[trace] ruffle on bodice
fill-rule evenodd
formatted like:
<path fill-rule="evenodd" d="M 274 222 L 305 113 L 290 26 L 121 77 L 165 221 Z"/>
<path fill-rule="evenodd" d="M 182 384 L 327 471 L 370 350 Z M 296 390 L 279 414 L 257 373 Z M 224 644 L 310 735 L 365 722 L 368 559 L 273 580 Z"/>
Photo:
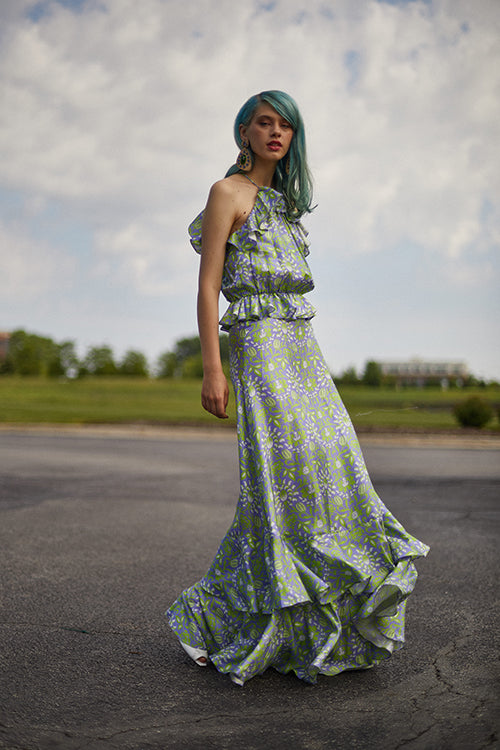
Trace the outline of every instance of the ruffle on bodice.
<path fill-rule="evenodd" d="M 244 224 L 228 237 L 221 289 L 230 306 L 220 321 L 223 330 L 228 330 L 237 322 L 271 317 L 290 320 L 300 318 L 310 319 L 315 315 L 314 308 L 302 295 L 315 287 L 306 259 L 310 251 L 306 231 L 299 220 L 290 219 L 287 215 L 285 202 L 282 194 L 272 188 L 259 188 L 253 208 Z M 201 253 L 203 211 L 189 226 L 190 241 L 196 252 Z"/>
<path fill-rule="evenodd" d="M 291 292 L 280 292 L 278 293 L 262 293 L 246 295 L 231 303 L 220 321 L 221 329 L 227 331 L 237 322 L 263 319 L 267 317 L 289 320 L 300 319 L 309 319 L 315 316 L 315 310 L 309 301 L 304 298 L 302 294 Z"/>
<path fill-rule="evenodd" d="M 309 253 L 308 233 L 299 220 L 295 220 L 288 218 L 284 199 L 282 194 L 272 188 L 260 187 L 254 205 L 244 224 L 229 236 L 227 245 L 232 245 L 237 248 L 241 246 L 241 236 L 247 235 L 249 240 L 257 241 L 259 235 L 269 230 L 272 225 L 274 217 L 280 219 L 288 224 L 298 248 L 305 258 Z M 191 244 L 197 253 L 201 253 L 202 237 L 202 223 L 204 211 L 201 211 L 190 225 L 188 229 Z"/>

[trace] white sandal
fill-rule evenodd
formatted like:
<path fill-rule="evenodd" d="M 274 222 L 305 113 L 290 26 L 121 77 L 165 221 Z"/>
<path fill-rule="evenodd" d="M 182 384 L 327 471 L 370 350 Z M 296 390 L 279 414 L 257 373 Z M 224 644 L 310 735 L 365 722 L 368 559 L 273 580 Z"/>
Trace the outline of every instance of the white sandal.
<path fill-rule="evenodd" d="M 242 686 L 244 685 L 244 681 L 234 673 L 230 673 L 230 678 L 233 683 L 237 685 Z"/>
<path fill-rule="evenodd" d="M 206 667 L 208 664 L 208 651 L 192 647 L 184 642 L 180 641 L 180 644 L 184 650 L 188 655 L 198 666 L 202 667 Z"/>

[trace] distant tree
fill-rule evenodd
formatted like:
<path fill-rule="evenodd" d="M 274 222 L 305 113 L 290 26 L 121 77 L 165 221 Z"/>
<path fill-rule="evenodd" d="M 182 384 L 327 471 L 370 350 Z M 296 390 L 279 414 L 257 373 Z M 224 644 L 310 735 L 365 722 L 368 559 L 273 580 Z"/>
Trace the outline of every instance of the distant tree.
<path fill-rule="evenodd" d="M 128 350 L 125 354 L 119 365 L 119 373 L 123 375 L 134 377 L 148 377 L 148 367 L 147 360 L 144 354 L 138 351 L 132 350 Z"/>
<path fill-rule="evenodd" d="M 67 375 L 77 370 L 79 363 L 79 359 L 76 353 L 76 343 L 72 340 L 68 340 L 60 343 L 60 354 L 61 360 L 64 370 Z"/>
<path fill-rule="evenodd" d="M 169 378 L 173 377 L 176 373 L 177 358 L 174 352 L 167 351 L 160 355 L 157 361 L 156 372 L 158 378 Z"/>
<path fill-rule="evenodd" d="M 351 366 L 345 370 L 337 377 L 335 379 L 336 382 L 343 385 L 357 385 L 360 381 L 358 376 L 354 367 Z"/>
<path fill-rule="evenodd" d="M 75 342 L 68 340 L 57 344 L 54 355 L 49 364 L 49 375 L 53 377 L 63 376 L 67 376 L 71 377 L 77 374 L 79 365 L 79 361 L 75 349 Z"/>
<path fill-rule="evenodd" d="M 78 359 L 76 355 L 74 342 L 68 340 L 58 344 L 50 338 L 27 332 L 21 328 L 10 334 L 8 353 L 1 369 L 2 374 L 15 374 L 23 376 L 43 376 L 58 377 L 67 375 L 72 369 L 75 373 L 78 366 Z"/>
<path fill-rule="evenodd" d="M 23 376 L 47 376 L 54 369 L 59 357 L 58 345 L 50 338 L 37 335 L 20 329 L 13 332 L 10 337 L 8 351 L 5 363 L 4 371 Z"/>
<path fill-rule="evenodd" d="M 380 387 L 382 382 L 382 371 L 380 366 L 377 362 L 373 361 L 367 361 L 365 367 L 362 379 L 363 384 L 368 386 L 375 387 Z"/>
<path fill-rule="evenodd" d="M 191 378 L 203 378 L 203 366 L 202 359 L 201 354 L 196 355 L 186 358 L 182 364 L 182 377 Z"/>
<path fill-rule="evenodd" d="M 168 351 L 161 354 L 157 361 L 157 376 L 161 378 L 178 377 L 203 377 L 203 371 L 201 353 L 201 344 L 199 336 L 195 336 L 178 340 L 175 345 L 173 351 Z M 227 371 L 229 360 L 229 352 L 228 335 L 224 333 L 219 335 L 219 340 L 221 355 L 221 359 L 224 369 Z"/>
<path fill-rule="evenodd" d="M 179 363 L 180 362 L 184 362 L 187 358 L 201 353 L 201 343 L 198 335 L 193 337 L 185 338 L 178 340 L 175 345 L 174 352 Z"/>
<path fill-rule="evenodd" d="M 54 357 L 49 361 L 47 370 L 45 374 L 52 378 L 60 378 L 65 376 L 65 372 L 58 352 L 56 352 Z"/>
<path fill-rule="evenodd" d="M 1 362 L 0 363 L 0 375 L 9 375 L 14 373 L 12 361 L 7 357 Z"/>
<path fill-rule="evenodd" d="M 117 365 L 116 365 L 111 347 L 105 345 L 98 347 L 90 347 L 83 361 L 83 372 L 98 376 L 109 376 L 116 375 L 118 371 Z"/>

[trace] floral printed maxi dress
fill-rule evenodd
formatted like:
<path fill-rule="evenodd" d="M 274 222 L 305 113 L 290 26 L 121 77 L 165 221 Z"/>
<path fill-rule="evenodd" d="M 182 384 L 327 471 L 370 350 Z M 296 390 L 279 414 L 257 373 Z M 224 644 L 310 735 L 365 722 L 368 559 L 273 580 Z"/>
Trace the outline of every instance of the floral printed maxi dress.
<path fill-rule="evenodd" d="M 206 649 L 217 670 L 247 680 L 271 666 L 283 673 L 293 670 L 299 678 L 315 683 L 317 674 L 334 675 L 344 670 L 369 668 L 403 645 L 406 598 L 414 588 L 417 575 L 413 560 L 428 553 L 428 547 L 407 533 L 381 501 L 371 483 L 356 435 L 312 332 L 310 321 L 315 311 L 302 295 L 314 287 L 305 257 L 308 253 L 306 234 L 300 223 L 287 219 L 283 195 L 271 188 L 260 188 L 252 211 L 244 225 L 229 237 L 221 290 L 231 304 L 220 325 L 229 332 L 231 376 L 236 396 L 241 489 L 234 520 L 207 574 L 178 598 L 167 611 L 168 622 L 180 640 L 194 647 Z M 201 213 L 190 226 L 191 242 L 198 252 L 201 247 Z"/>

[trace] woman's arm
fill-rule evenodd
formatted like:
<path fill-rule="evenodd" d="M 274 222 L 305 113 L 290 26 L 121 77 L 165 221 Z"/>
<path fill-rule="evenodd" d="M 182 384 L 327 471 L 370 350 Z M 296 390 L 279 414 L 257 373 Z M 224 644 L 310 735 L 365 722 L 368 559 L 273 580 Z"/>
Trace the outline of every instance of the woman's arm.
<path fill-rule="evenodd" d="M 202 232 L 202 249 L 200 266 L 197 311 L 203 363 L 203 380 L 201 398 L 203 408 L 221 419 L 227 418 L 226 410 L 229 396 L 228 384 L 222 368 L 219 341 L 218 305 L 225 257 L 226 243 L 235 219 L 236 207 L 234 191 L 228 181 L 224 180 L 215 184 L 211 189 L 203 217 Z"/>

